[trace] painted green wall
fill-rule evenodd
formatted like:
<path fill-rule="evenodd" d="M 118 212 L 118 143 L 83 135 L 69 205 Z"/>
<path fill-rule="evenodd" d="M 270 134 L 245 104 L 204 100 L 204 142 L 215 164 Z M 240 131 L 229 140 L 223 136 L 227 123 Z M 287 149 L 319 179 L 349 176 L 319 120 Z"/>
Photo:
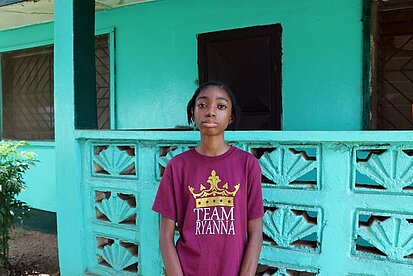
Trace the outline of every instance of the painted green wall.
<path fill-rule="evenodd" d="M 26 185 L 27 183 L 27 189 L 21 193 L 20 198 L 30 204 L 33 208 L 55 212 L 56 210 L 56 190 L 55 157 L 55 152 L 54 143 L 50 142 L 31 142 L 30 146 L 25 148 L 26 151 L 32 151 L 36 152 L 39 162 L 36 163 L 35 167 L 30 168 L 25 175 Z"/>
<path fill-rule="evenodd" d="M 186 125 L 185 116 L 185 105 L 194 90 L 197 77 L 197 42 L 196 35 L 200 33 L 251 26 L 279 23 L 283 26 L 282 41 L 282 63 L 283 130 L 360 130 L 362 125 L 362 3 L 358 0 L 317 1 L 311 0 L 292 1 L 286 0 L 262 0 L 253 2 L 225 1 L 214 0 L 208 1 L 158 1 L 135 5 L 99 12 L 96 19 L 96 29 L 115 28 L 116 42 L 116 87 L 117 125 L 119 129 L 172 128 L 178 125 Z M 0 51 L 4 51 L 50 43 L 53 39 L 53 24 L 47 23 L 0 32 Z"/>
<path fill-rule="evenodd" d="M 99 13 L 96 18 L 98 27 L 116 27 L 117 106 L 118 110 L 117 127 L 122 128 L 168 128 L 186 124 L 185 119 L 185 105 L 195 88 L 194 82 L 197 78 L 197 42 L 196 35 L 200 33 L 259 25 L 281 23 L 283 28 L 282 39 L 283 62 L 282 75 L 283 115 L 282 123 L 284 130 L 360 130 L 362 126 L 362 53 L 362 1 L 358 0 L 322 1 L 307 0 L 297 1 L 283 0 L 253 1 L 215 1 L 157 1 Z"/>
<path fill-rule="evenodd" d="M 30 142 L 31 146 L 24 149 L 36 152 L 39 160 L 35 167 L 30 168 L 25 175 L 25 180 L 28 188 L 20 194 L 20 198 L 28 203 L 32 207 L 38 209 L 55 212 L 56 210 L 56 190 L 55 167 L 55 157 L 54 142 L 50 141 L 46 142 Z M 3 31 L 0 31 L 0 53 L 14 50 L 46 45 L 53 43 L 53 24 L 43 24 Z"/>
<path fill-rule="evenodd" d="M 206 32 L 260 25 L 279 23 L 283 26 L 282 41 L 282 87 L 283 107 L 282 122 L 283 130 L 360 130 L 362 126 L 362 10 L 362 1 L 356 0 L 317 1 L 313 0 L 261 0 L 252 2 L 231 0 L 223 1 L 218 0 L 202 1 L 181 0 L 177 1 L 157 1 L 98 12 L 96 19 L 96 30 L 115 27 L 116 55 L 116 124 L 119 129 L 170 128 L 186 124 L 185 106 L 196 87 L 197 71 L 197 34 Z M 54 148 L 33 146 L 33 150 L 38 152 L 41 163 L 27 174 L 28 191 L 22 195 L 33 207 L 51 211 L 56 210 L 56 201 L 42 198 L 46 193 L 48 198 L 54 198 L 55 193 L 54 170 Z M 48 44 L 53 41 L 53 23 L 47 23 L 0 32 L 0 52 Z"/>
<path fill-rule="evenodd" d="M 20 49 L 28 48 L 32 47 L 41 46 L 53 43 L 53 23 L 47 23 L 45 24 L 40 24 L 24 27 L 19 28 L 0 31 L 0 52 L 5 52 Z"/>

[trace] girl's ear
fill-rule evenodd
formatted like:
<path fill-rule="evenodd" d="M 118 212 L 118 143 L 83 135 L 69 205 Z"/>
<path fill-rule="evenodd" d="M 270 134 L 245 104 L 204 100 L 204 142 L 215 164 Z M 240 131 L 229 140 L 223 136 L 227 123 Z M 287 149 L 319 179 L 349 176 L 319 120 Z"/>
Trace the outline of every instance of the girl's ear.
<path fill-rule="evenodd" d="M 231 116 L 229 122 L 229 124 L 232 124 L 233 122 L 233 116 Z"/>

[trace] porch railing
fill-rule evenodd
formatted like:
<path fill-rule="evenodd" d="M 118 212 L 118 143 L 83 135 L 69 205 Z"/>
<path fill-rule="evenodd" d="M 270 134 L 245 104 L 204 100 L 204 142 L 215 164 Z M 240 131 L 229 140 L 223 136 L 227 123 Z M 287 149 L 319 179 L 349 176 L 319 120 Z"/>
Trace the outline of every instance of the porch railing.
<path fill-rule="evenodd" d="M 228 132 L 226 138 L 231 144 L 254 154 L 259 160 L 263 171 L 262 180 L 265 210 L 264 223 L 264 243 L 261 254 L 258 275 L 410 275 L 413 268 L 413 132 Z M 163 275 L 162 263 L 158 245 L 159 216 L 150 209 L 164 168 L 173 156 L 197 144 L 198 132 L 169 131 L 77 131 L 77 137 L 81 151 L 83 171 L 81 182 L 84 209 L 84 241 L 87 272 L 94 274 L 122 274 Z"/>

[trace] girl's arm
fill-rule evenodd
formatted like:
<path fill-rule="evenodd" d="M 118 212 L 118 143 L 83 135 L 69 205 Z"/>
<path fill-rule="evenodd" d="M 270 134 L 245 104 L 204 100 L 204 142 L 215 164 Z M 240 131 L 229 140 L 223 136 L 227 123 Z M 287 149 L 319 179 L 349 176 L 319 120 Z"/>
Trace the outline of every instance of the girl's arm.
<path fill-rule="evenodd" d="M 174 239 L 175 221 L 174 221 L 163 216 L 161 216 L 160 227 L 160 248 L 165 268 L 166 274 L 172 276 L 182 276 L 183 274 L 179 259 L 177 253 L 174 243 Z"/>
<path fill-rule="evenodd" d="M 244 255 L 242 264 L 240 272 L 240 276 L 251 276 L 255 275 L 258 263 L 258 260 L 262 245 L 263 240 L 262 231 L 263 228 L 262 217 L 254 219 L 248 221 L 248 241 L 246 250 Z"/>

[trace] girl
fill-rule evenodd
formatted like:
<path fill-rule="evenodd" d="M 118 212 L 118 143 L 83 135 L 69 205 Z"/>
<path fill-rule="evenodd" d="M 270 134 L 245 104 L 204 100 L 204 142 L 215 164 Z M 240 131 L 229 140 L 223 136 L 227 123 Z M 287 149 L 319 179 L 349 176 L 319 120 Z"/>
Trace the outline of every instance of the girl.
<path fill-rule="evenodd" d="M 217 82 L 207 82 L 196 90 L 187 107 L 188 123 L 194 121 L 201 134 L 200 145 L 174 157 L 168 164 L 163 175 L 152 209 L 161 215 L 160 228 L 160 247 L 167 275 L 172 276 L 178 275 L 217 276 L 255 275 L 262 242 L 262 222 L 263 210 L 261 186 L 261 170 L 256 158 L 250 154 L 227 144 L 224 139 L 224 133 L 229 124 L 235 124 L 239 118 L 239 109 L 232 91 L 224 84 Z M 175 247 L 174 242 L 175 221 L 180 235 Z"/>

